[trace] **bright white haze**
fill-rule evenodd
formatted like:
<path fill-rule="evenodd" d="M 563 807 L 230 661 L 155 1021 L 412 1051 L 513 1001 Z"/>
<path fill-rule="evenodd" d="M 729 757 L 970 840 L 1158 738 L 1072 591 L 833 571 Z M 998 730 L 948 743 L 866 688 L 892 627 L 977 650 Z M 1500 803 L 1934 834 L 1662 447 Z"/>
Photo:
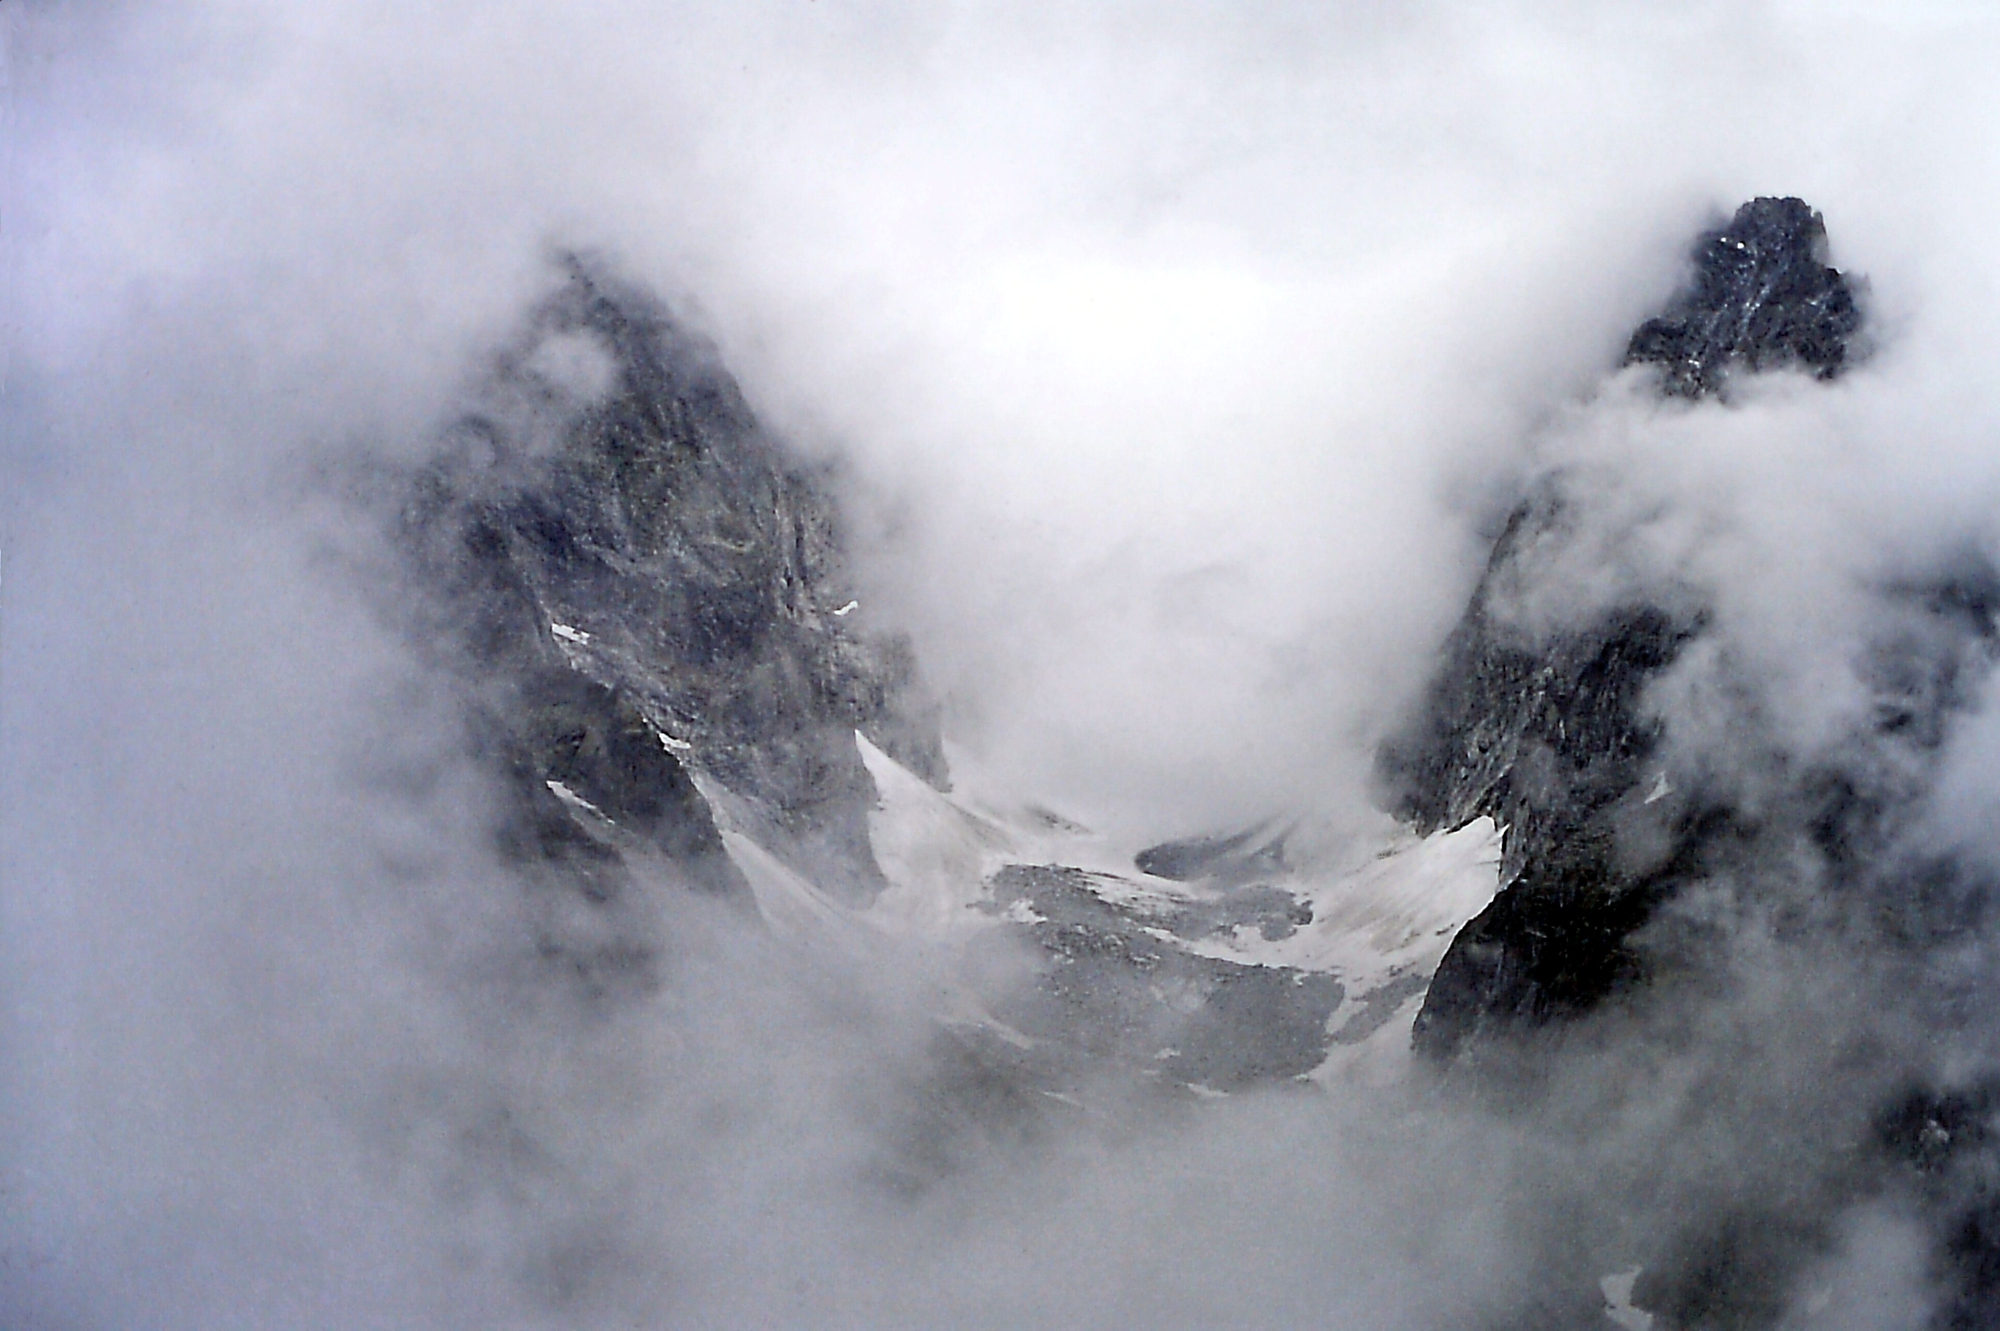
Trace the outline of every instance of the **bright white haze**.
<path fill-rule="evenodd" d="M 1837 578 L 1987 531 L 2000 502 L 2000 18 L 1980 4 L 995 4 L 12 0 L 0 8 L 0 868 L 0 1324 L 18 1328 L 841 1325 L 1450 1325 L 1504 1277 L 1510 1239 L 1463 1123 L 1389 1132 L 1363 1106 L 1244 1103 L 1199 1126 L 1044 1146 L 1062 1168 L 976 1162 L 938 1197 L 892 1203 L 861 1184 L 924 1030 L 886 980 L 859 997 L 837 973 L 787 978 L 754 938 L 694 949 L 664 1008 L 593 1024 L 550 1004 L 483 998 L 480 941 L 510 927 L 484 882 L 474 795 L 447 783 L 395 803 L 355 775 L 424 751 L 442 723 L 335 558 L 336 506 L 298 497 L 315 458 L 358 447 L 419 454 L 487 354 L 550 284 L 556 248 L 595 250 L 713 337 L 760 415 L 806 451 L 842 457 L 870 608 L 910 631 L 955 739 L 1051 806 L 1136 836 L 1214 830 L 1282 808 L 1358 820 L 1372 743 L 1418 687 L 1524 471 L 1574 453 L 1709 515 L 1697 560 L 1777 668 L 1811 678 Z M 1728 421 L 1646 431 L 1642 407 L 1584 404 L 1677 281 L 1692 236 L 1757 194 L 1800 195 L 1825 213 L 1837 267 L 1868 277 L 1873 359 L 1820 398 L 1774 390 Z M 526 1124 L 549 1161 L 506 1190 L 465 1179 Z M 1986 725 L 1953 770 L 1967 821 L 1993 810 Z M 1887 1239 L 1856 1259 L 1892 1290 L 1899 1250 Z"/>

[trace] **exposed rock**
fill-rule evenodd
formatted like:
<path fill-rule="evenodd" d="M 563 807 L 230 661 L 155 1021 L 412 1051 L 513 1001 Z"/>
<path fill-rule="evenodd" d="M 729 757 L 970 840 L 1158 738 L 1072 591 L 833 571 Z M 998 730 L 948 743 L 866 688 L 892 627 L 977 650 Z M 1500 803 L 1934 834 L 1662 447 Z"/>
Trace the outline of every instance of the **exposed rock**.
<path fill-rule="evenodd" d="M 1093 889 L 1089 873 L 1068 867 L 1016 865 L 1003 870 L 993 879 L 993 911 L 1024 916 L 1023 929 L 1048 959 L 1036 983 L 1012 1000 L 1000 1015 L 1015 1029 L 1050 1044 L 1061 1061 L 1082 1055 L 1155 1073 L 1171 1082 L 1221 1090 L 1305 1075 L 1324 1060 L 1330 1042 L 1328 1020 L 1343 999 L 1343 986 L 1333 976 L 1278 966 L 1244 964 L 1195 954 L 1176 940 L 1210 931 L 1215 921 L 1196 922 L 1182 909 L 1154 919 L 1114 905 Z"/>
<path fill-rule="evenodd" d="M 1419 1048 L 1447 1059 L 1460 1051 L 1473 1032 L 1495 1022 L 1508 1025 L 1586 1009 L 1637 973 L 1623 940 L 1647 918 L 1658 892 L 1617 867 L 1621 820 L 1657 822 L 1670 812 L 1645 803 L 1658 730 L 1639 707 L 1645 684 L 1671 663 L 1700 629 L 1700 617 L 1641 603 L 1616 607 L 1587 624 L 1539 640 L 1493 611 L 1496 589 L 1511 573 L 1524 539 L 1558 530 L 1552 503 L 1548 499 L 1516 511 L 1465 616 L 1445 646 L 1443 666 L 1414 725 L 1383 748 L 1379 767 L 1395 793 L 1395 809 L 1424 833 L 1457 828 L 1486 814 L 1504 827 L 1501 894 L 1456 937 L 1431 987 L 1416 1027 Z"/>
<path fill-rule="evenodd" d="M 505 354 L 435 461 L 411 480 L 400 526 L 419 594 L 405 611 L 439 657 L 467 683 L 473 728 L 544 830 L 557 814 L 589 822 L 589 812 L 647 843 L 700 889 L 744 892 L 693 777 L 716 781 L 755 816 L 760 841 L 832 890 L 863 899 L 881 886 L 864 823 L 875 792 L 852 741 L 857 728 L 925 779 L 942 784 L 946 772 L 934 716 L 904 639 L 867 631 L 846 571 L 836 513 L 823 478 L 762 427 L 711 346 L 683 329 L 657 302 L 572 259 L 563 286 Z M 547 854 L 554 842 L 518 827 L 505 831 L 519 853 Z M 556 785 L 575 800 L 549 803 Z"/>
<path fill-rule="evenodd" d="M 1285 834 L 1267 835 L 1269 825 L 1260 825 L 1232 835 L 1190 838 L 1161 843 L 1139 851 L 1133 862 L 1142 872 L 1175 881 L 1213 880 L 1238 884 L 1285 870 Z"/>
<path fill-rule="evenodd" d="M 741 880 L 728 860 L 708 810 L 684 766 L 661 744 L 657 732 L 630 695 L 567 670 L 546 670 L 521 677 L 506 706 L 485 717 L 505 748 L 520 787 L 555 794 L 560 810 L 535 797 L 547 815 L 503 824 L 503 839 L 535 838 L 535 846 L 517 845 L 519 855 L 548 854 L 547 827 L 557 811 L 571 828 L 578 824 L 577 806 L 586 806 L 608 825 L 641 839 L 683 871 L 695 888 L 722 894 L 740 889 Z M 603 833 L 598 844 L 612 843 Z"/>
<path fill-rule="evenodd" d="M 1806 956 L 1863 956 L 1907 1029 L 1959 1029 L 1990 995 L 1949 950 L 1974 934 L 1993 896 L 1986 878 L 1935 848 L 1922 820 L 1946 739 L 1994 666 L 2000 579 L 1980 557 L 1869 588 L 1852 678 L 1869 702 L 1839 739 L 1805 753 L 1786 747 L 1764 726 L 1760 682 L 1737 673 L 1700 594 L 1662 580 L 1587 604 L 1562 579 L 1593 516 L 1583 491 L 1559 473 L 1546 477 L 1510 517 L 1416 715 L 1380 751 L 1377 767 L 1393 808 L 1426 833 L 1490 814 L 1504 828 L 1502 890 L 1452 941 L 1415 1022 L 1415 1047 L 1436 1067 L 1484 1092 L 1532 1090 L 1577 1019 L 1614 1006 L 1670 1026 L 1729 988 L 1733 921 Z M 1760 1141 L 1717 1140 L 1698 1124 L 1683 1125 L 1713 1152 L 1700 1179 L 1653 1183 L 1645 1265 L 1630 1300 L 1669 1328 L 1775 1326 L 1794 1305 L 1802 1275 L 1831 1252 L 1840 1208 L 1888 1189 L 1917 1199 L 1941 1236 L 1934 1259 L 1950 1326 L 1991 1325 L 2000 1305 L 1994 1161 L 1965 1093 L 1917 1093 L 1871 1144 L 1864 1122 L 1828 1113 L 1837 1083 L 1847 1104 L 1934 1076 L 1923 1049 L 1899 1047 L 1858 1010 L 1808 1030 L 1817 1013 L 1798 1013 L 1796 1035 L 1827 1063 L 1793 1093 L 1819 1098 L 1800 1120 L 1763 1121 Z M 1733 376 L 1790 367 L 1830 380 L 1852 362 L 1861 320 L 1848 280 L 1828 266 L 1820 217 L 1797 199 L 1756 199 L 1697 245 L 1690 288 L 1633 335 L 1625 362 L 1658 366 L 1665 395 L 1726 400 Z M 1712 752 L 1670 750 L 1650 698 L 1663 679 L 1692 660 L 1715 685 Z M 1726 1050 L 1681 1053 L 1729 1085 Z M 1687 999 L 1670 1017 L 1659 996 Z"/>
<path fill-rule="evenodd" d="M 1521 1028 L 1588 1009 L 1637 978 L 1644 966 L 1627 941 L 1699 861 L 1706 866 L 1728 814 L 1675 789 L 1655 759 L 1658 726 L 1641 707 L 1645 691 L 1704 630 L 1706 611 L 1684 588 L 1657 586 L 1555 627 L 1527 622 L 1509 609 L 1539 593 L 1579 524 L 1562 475 L 1548 477 L 1508 521 L 1414 721 L 1384 745 L 1377 764 L 1394 808 L 1423 831 L 1453 828 L 1485 813 L 1505 827 L 1502 894 L 1453 941 L 1415 1027 L 1419 1049 L 1446 1060 L 1468 1051 L 1477 1031 Z M 1659 364 L 1667 393 L 1699 397 L 1721 391 L 1728 373 L 1802 364 L 1829 378 L 1843 368 L 1860 319 L 1847 281 L 1824 263 L 1827 238 L 1819 216 L 1800 200 L 1760 198 L 1742 206 L 1728 226 L 1703 237 L 1695 249 L 1693 281 L 1666 314 L 1641 326 L 1630 342 L 1626 362 Z"/>
<path fill-rule="evenodd" d="M 1846 366 L 1861 319 L 1852 288 L 1840 272 L 1826 265 L 1827 241 L 1822 216 L 1797 198 L 1757 198 L 1741 206 L 1727 226 L 1703 236 L 1694 253 L 1694 277 L 1689 287 L 1662 316 L 1646 321 L 1630 338 L 1625 363 L 1662 366 L 1665 392 L 1694 398 L 1721 390 L 1730 370 L 1758 371 L 1796 365 L 1825 379 L 1834 377 Z"/>

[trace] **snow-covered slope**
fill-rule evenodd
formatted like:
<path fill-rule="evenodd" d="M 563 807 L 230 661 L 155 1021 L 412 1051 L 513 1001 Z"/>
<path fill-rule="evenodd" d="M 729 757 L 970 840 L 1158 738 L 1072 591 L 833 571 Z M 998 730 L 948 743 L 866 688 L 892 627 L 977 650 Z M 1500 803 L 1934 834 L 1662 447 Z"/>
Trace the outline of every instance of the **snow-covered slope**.
<path fill-rule="evenodd" d="M 643 871 L 751 908 L 773 933 L 863 961 L 913 984 L 988 1069 L 1062 1096 L 1100 1078 L 1224 1089 L 1309 1076 L 1335 1051 L 1405 1043 L 1405 1009 L 1421 997 L 1451 935 L 1496 891 L 1491 822 L 1425 842 L 1389 830 L 1347 862 L 1294 863 L 1270 828 L 1141 848 L 1081 827 L 988 778 L 972 755 L 947 752 L 908 642 L 861 610 L 846 569 L 839 514 L 825 477 L 757 419 L 716 352 L 649 296 L 573 259 L 558 292 L 536 310 L 428 464 L 411 473 L 388 468 L 395 535 L 418 595 L 389 611 L 455 684 L 472 744 L 506 798 L 497 849 L 528 878 L 597 906 L 636 901 L 631 875 Z M 600 351 L 610 377 L 594 394 L 574 401 L 535 379 L 536 346 L 579 337 Z M 535 953 L 557 968 L 591 955 L 594 938 L 547 930 Z"/>
<path fill-rule="evenodd" d="M 1286 1077 L 1393 1077 L 1405 1063 L 1413 1015 L 1453 934 L 1491 900 L 1497 888 L 1499 837 L 1488 818 L 1429 838 L 1397 833 L 1341 862 L 1300 867 L 1276 862 L 1249 881 L 1176 882 L 1135 868 L 1136 849 L 996 789 L 967 754 L 952 753 L 956 790 L 941 793 L 857 733 L 855 744 L 880 796 L 869 817 L 870 844 L 889 886 L 867 905 L 847 904 L 783 864 L 728 814 L 731 796 L 704 780 L 730 856 L 751 886 L 762 918 L 779 935 L 860 955 L 891 956 L 931 977 L 939 1017 L 978 1036 L 994 1036 L 1029 1079 L 1063 1095 L 1110 1066 L 1125 1065 L 1167 1085 L 1217 1091 Z M 1005 984 L 972 981 L 996 954 L 1027 958 Z"/>

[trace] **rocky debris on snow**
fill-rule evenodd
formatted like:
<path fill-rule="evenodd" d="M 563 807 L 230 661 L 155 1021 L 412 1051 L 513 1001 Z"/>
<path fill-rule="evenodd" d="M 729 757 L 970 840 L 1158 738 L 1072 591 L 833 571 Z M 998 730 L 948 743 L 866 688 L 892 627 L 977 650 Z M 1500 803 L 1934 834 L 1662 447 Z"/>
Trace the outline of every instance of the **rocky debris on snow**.
<path fill-rule="evenodd" d="M 1192 931 L 1179 911 L 1156 923 L 1137 910 L 1121 909 L 1093 887 L 1090 873 L 1072 867 L 1014 865 L 994 876 L 992 910 L 1004 918 L 1011 914 L 1048 960 L 1033 983 L 999 1013 L 1012 1028 L 1070 1051 L 1147 1068 L 1178 1082 L 1227 1091 L 1258 1082 L 1304 1076 L 1326 1056 L 1328 1020 L 1343 999 L 1343 987 L 1333 976 L 1280 966 L 1247 964 L 1196 954 L 1181 946 L 1175 934 Z"/>

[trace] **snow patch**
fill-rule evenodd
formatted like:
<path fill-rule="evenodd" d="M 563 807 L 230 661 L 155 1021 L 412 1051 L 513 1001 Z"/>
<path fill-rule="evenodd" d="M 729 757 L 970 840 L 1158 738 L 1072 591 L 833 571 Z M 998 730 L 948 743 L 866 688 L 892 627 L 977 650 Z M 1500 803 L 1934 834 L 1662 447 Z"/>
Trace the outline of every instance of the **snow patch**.
<path fill-rule="evenodd" d="M 1653 1315 L 1637 1308 L 1631 1303 L 1631 1292 L 1643 1268 L 1635 1267 L 1628 1271 L 1606 1275 L 1600 1279 L 1599 1286 L 1605 1298 L 1605 1315 L 1608 1320 L 1627 1331 L 1651 1331 L 1655 1320 Z"/>
<path fill-rule="evenodd" d="M 852 955 L 870 955 L 865 927 L 848 911 L 741 831 L 726 827 L 721 833 L 725 849 L 750 886 L 759 914 L 774 934 L 791 940 L 829 938 Z"/>
<path fill-rule="evenodd" d="M 1455 831 L 1422 838 L 1404 834 L 1359 868 L 1323 875 L 1307 872 L 1275 879 L 1274 883 L 1311 906 L 1314 918 L 1286 938 L 1267 940 L 1250 929 L 1194 941 L 1189 950 L 1221 959 L 1332 973 L 1340 977 L 1351 995 L 1359 996 L 1410 974 L 1432 975 L 1458 930 L 1489 903 L 1499 890 L 1500 830 L 1490 818 L 1482 817 Z"/>
<path fill-rule="evenodd" d="M 1155 878 L 1135 870 L 1135 849 L 999 791 L 967 756 L 948 749 L 956 788 L 940 793 L 857 732 L 854 742 L 879 796 L 867 819 L 871 847 L 888 886 L 864 907 L 837 902 L 776 859 L 722 813 L 726 794 L 699 772 L 695 781 L 716 808 L 728 851 L 751 884 L 760 912 L 776 934 L 832 934 L 847 948 L 932 971 L 940 1015 L 1012 1037 L 955 978 L 955 961 L 982 931 L 1041 922 L 1029 901 L 1016 900 L 1003 912 L 993 910 L 990 880 L 1008 865 L 1056 865 L 1082 871 L 1084 886 L 1166 945 L 1219 960 L 1334 975 L 1346 990 L 1327 1058 L 1309 1079 L 1385 1084 L 1401 1080 L 1409 1071 L 1411 1030 L 1430 978 L 1457 931 L 1491 901 L 1499 886 L 1500 831 L 1490 818 L 1423 839 L 1397 830 L 1378 851 L 1337 865 L 1277 870 L 1267 883 L 1311 907 L 1312 918 L 1284 937 L 1269 940 L 1253 927 L 1193 937 L 1171 932 L 1191 912 L 1227 899 L 1210 888 Z"/>
<path fill-rule="evenodd" d="M 977 1028 L 1021 1049 L 1033 1048 L 1038 1042 L 995 1017 L 973 991 L 960 981 L 954 969 L 955 954 L 945 930 L 913 928 L 893 910 L 883 912 L 880 900 L 859 909 L 834 899 L 769 852 L 730 815 L 737 799 L 712 776 L 695 770 L 692 775 L 697 789 L 712 810 L 727 853 L 750 886 L 758 913 L 775 936 L 814 947 L 828 942 L 864 963 L 893 967 L 919 985 L 934 1016 L 949 1025 Z M 970 922 L 993 927 L 993 917 L 966 910 Z"/>
<path fill-rule="evenodd" d="M 1002 823 L 961 806 L 951 796 L 941 794 L 856 731 L 856 745 L 879 795 L 868 821 L 871 846 L 888 885 L 866 911 L 875 925 L 898 935 L 948 935 L 993 924 L 994 918 L 973 909 L 987 900 L 986 880 L 1001 868 L 1022 858 L 1022 840 Z"/>
<path fill-rule="evenodd" d="M 570 789 L 563 782 L 552 780 L 545 780 L 544 785 L 566 806 L 608 823 L 613 821 L 602 810 Z"/>
<path fill-rule="evenodd" d="M 1405 999 L 1387 1021 L 1364 1039 L 1354 1043 L 1333 1043 L 1325 1060 L 1304 1079 L 1322 1086 L 1357 1085 L 1380 1089 L 1406 1080 L 1414 1060 L 1412 1046 L 1414 1022 L 1423 1002 L 1423 992 L 1418 992 Z M 1350 993 L 1341 1009 L 1366 997 Z"/>

